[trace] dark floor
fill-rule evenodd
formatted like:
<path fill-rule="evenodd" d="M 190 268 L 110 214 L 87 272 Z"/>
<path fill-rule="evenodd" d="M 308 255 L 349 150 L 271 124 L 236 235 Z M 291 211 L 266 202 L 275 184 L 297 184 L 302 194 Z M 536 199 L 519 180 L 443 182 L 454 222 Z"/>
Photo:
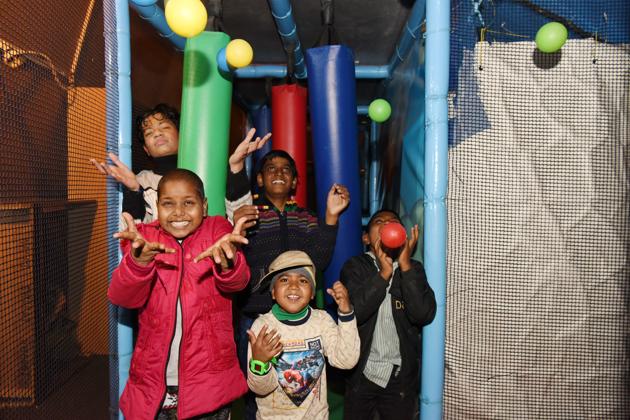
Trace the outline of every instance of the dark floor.
<path fill-rule="evenodd" d="M 108 408 L 109 400 L 109 377 L 108 368 L 109 360 L 107 356 L 93 356 L 84 360 L 69 380 L 59 386 L 57 390 L 36 406 L 17 408 L 3 408 L 0 404 L 0 420 L 109 420 Z M 331 411 L 331 419 L 338 419 L 342 418 L 343 396 L 343 383 L 335 374 L 334 369 L 329 369 L 329 381 L 328 398 Z M 232 420 L 240 420 L 243 416 L 243 402 L 240 398 L 232 405 Z"/>
<path fill-rule="evenodd" d="M 0 419 L 7 420 L 109 420 L 108 410 L 109 398 L 109 377 L 108 368 L 109 360 L 107 356 L 93 356 L 84 360 L 79 369 L 73 374 L 69 380 L 59 386 L 56 390 L 37 405 L 32 407 L 12 408 L 0 408 Z"/>

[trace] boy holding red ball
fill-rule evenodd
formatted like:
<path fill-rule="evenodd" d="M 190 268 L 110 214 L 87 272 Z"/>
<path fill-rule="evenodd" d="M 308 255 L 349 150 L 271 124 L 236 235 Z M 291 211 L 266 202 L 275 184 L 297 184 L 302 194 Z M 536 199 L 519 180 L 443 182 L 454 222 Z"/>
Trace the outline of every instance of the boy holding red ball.
<path fill-rule="evenodd" d="M 346 287 L 354 307 L 361 343 L 360 361 L 348 377 L 345 396 L 344 415 L 345 419 L 374 418 L 377 412 L 381 420 L 418 418 L 418 403 L 421 332 L 421 327 L 431 322 L 435 316 L 436 306 L 434 294 L 427 281 L 424 269 L 421 263 L 410 258 L 419 236 L 417 224 L 412 228 L 409 237 L 398 248 L 392 249 L 384 246 L 381 237 L 382 229 L 389 224 L 401 222 L 395 211 L 381 209 L 373 215 L 362 238 L 369 251 L 347 261 L 342 268 L 340 280 Z"/>

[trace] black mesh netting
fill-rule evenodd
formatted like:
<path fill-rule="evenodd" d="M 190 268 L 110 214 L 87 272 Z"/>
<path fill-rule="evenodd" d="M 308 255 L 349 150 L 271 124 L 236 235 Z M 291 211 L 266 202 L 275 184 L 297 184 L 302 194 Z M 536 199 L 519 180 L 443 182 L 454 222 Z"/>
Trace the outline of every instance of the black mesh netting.
<path fill-rule="evenodd" d="M 109 254 L 107 225 L 106 180 L 88 162 L 92 156 L 103 160 L 106 147 L 106 95 L 105 91 L 103 2 L 91 0 L 79 0 L 65 3 L 45 1 L 0 2 L 0 178 L 2 182 L 0 190 L 0 349 L 0 419 L 108 419 L 109 389 L 108 366 L 109 340 L 107 288 Z"/>
<path fill-rule="evenodd" d="M 630 233 L 628 154 L 630 103 L 629 5 L 624 1 L 452 1 L 448 223 L 448 270 L 445 417 L 468 419 L 630 419 L 629 322 L 630 272 L 628 265 Z M 569 27 L 569 39 L 559 52 L 546 54 L 537 51 L 534 37 L 539 27 L 552 19 Z"/>

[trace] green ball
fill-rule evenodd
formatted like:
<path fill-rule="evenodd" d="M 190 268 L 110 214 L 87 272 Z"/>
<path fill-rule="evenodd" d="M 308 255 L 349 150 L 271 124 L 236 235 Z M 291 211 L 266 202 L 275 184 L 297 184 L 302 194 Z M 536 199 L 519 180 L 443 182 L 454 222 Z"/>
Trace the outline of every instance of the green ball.
<path fill-rule="evenodd" d="M 391 113 L 391 106 L 386 100 L 382 99 L 374 99 L 370 104 L 368 110 L 368 114 L 371 119 L 376 122 L 381 123 L 385 121 L 390 117 Z"/>
<path fill-rule="evenodd" d="M 568 32 L 565 26 L 558 22 L 549 22 L 541 27 L 536 34 L 535 42 L 539 50 L 546 53 L 553 53 L 558 51 L 563 46 L 566 41 L 568 36 Z"/>

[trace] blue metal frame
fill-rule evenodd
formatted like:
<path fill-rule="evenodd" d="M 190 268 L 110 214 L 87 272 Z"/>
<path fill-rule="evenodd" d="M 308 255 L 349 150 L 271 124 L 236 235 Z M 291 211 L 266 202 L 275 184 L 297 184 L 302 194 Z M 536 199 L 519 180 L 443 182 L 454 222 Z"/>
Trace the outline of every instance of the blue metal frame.
<path fill-rule="evenodd" d="M 118 123 L 118 154 L 121 161 L 131 168 L 131 135 L 132 131 L 131 124 L 132 107 L 131 102 L 131 68 L 129 10 L 127 0 L 115 0 L 116 14 L 117 66 L 115 75 L 117 80 L 118 94 L 118 106 L 116 119 Z M 133 328 L 122 320 L 128 312 L 124 309 L 119 307 L 116 312 L 118 317 L 117 330 L 118 378 L 118 391 L 120 396 L 127 382 L 131 358 L 133 350 Z M 119 203 L 122 203 L 122 193 L 119 193 Z M 117 225 L 118 220 L 109 222 Z M 120 207 L 117 214 L 120 214 Z M 105 72 L 110 76 L 110 72 Z"/>
<path fill-rule="evenodd" d="M 286 77 L 287 69 L 285 65 L 252 65 L 234 70 L 234 75 L 239 78 L 263 78 L 267 77 L 280 78 Z M 355 66 L 355 79 L 385 79 L 390 76 L 388 65 L 380 66 L 371 65 L 373 66 L 364 65 L 366 66 Z"/>
<path fill-rule="evenodd" d="M 425 125 L 425 218 L 424 243 L 429 245 L 424 247 L 424 261 L 428 279 L 437 300 L 437 313 L 434 321 L 423 329 L 422 371 L 420 403 L 420 417 L 424 420 L 441 419 L 443 410 L 445 335 L 447 216 L 446 206 L 448 155 L 448 108 L 447 101 L 449 74 L 450 26 L 450 0 L 427 0 L 426 7 L 425 94 L 426 120 Z"/>
<path fill-rule="evenodd" d="M 170 40 L 178 50 L 183 51 L 186 43 L 186 39 L 174 33 L 167 24 L 163 10 L 153 2 L 153 4 L 147 4 L 151 2 L 136 0 L 129 0 L 128 3 L 141 17 L 149 22 L 158 32 L 162 36 Z"/>
<path fill-rule="evenodd" d="M 276 23 L 277 29 L 282 41 L 283 46 L 288 55 L 292 46 L 294 57 L 294 70 L 297 78 L 307 78 L 307 72 L 303 53 L 301 43 L 298 36 L 295 22 L 293 18 L 291 5 L 289 0 L 268 0 L 273 17 Z"/>
<path fill-rule="evenodd" d="M 450 2 L 446 0 L 416 0 L 394 54 L 386 66 L 355 66 L 356 79 L 388 79 L 419 37 L 421 24 L 426 14 L 426 100 L 425 213 L 425 243 L 432 245 L 424 250 L 425 266 L 430 283 L 436 295 L 438 308 L 435 321 L 424 329 L 421 404 L 421 418 L 426 419 L 437 419 L 442 417 L 442 396 L 444 380 L 446 263 L 446 208 L 448 127 L 447 122 L 447 101 L 449 58 L 449 36 Z M 130 124 L 131 106 L 130 85 L 128 79 L 129 67 L 128 16 L 126 7 L 117 7 L 117 18 L 122 24 L 126 38 L 119 49 L 120 128 L 119 143 L 121 161 L 130 163 Z M 301 78 L 307 77 L 303 54 L 288 0 L 268 0 L 285 48 L 291 43 L 294 47 L 296 77 Z M 183 50 L 186 40 L 173 33 L 166 23 L 163 11 L 155 4 L 143 5 L 141 0 L 129 0 L 129 4 L 155 27 L 161 35 L 167 37 L 178 49 Z M 127 379 L 128 363 L 132 349 L 131 329 L 119 324 L 120 385 L 122 390 Z M 241 78 L 286 77 L 286 67 L 281 65 L 253 65 L 234 71 L 235 76 Z M 377 184 L 378 180 L 379 162 L 373 160 L 370 164 L 370 212 L 374 211 L 379 201 Z M 377 123 L 372 123 L 371 142 L 378 131 Z M 367 114 L 367 106 L 358 106 L 357 114 Z M 120 6 L 127 0 L 116 0 Z"/>

